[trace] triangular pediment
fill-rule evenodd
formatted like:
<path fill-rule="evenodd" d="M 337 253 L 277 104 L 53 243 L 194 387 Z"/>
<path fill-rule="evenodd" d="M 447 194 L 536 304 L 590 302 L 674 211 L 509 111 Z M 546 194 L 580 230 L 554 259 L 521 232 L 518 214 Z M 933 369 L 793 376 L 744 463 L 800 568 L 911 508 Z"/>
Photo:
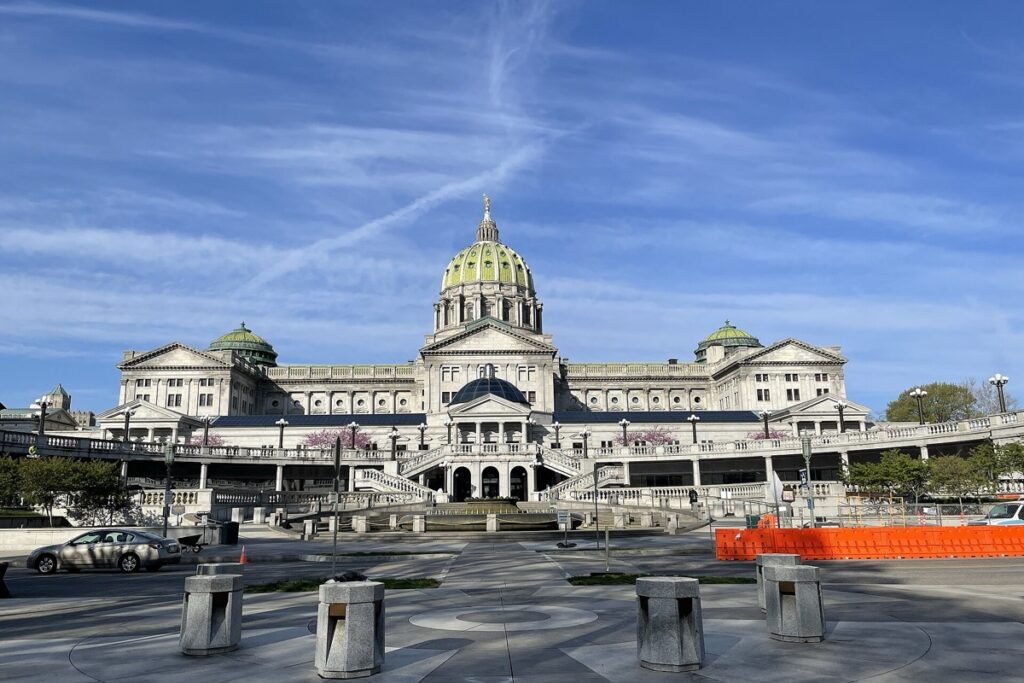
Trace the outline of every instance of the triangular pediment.
<path fill-rule="evenodd" d="M 471 417 L 475 418 L 497 416 L 512 416 L 526 418 L 531 414 L 532 408 L 528 405 L 513 402 L 494 395 L 490 394 L 476 398 L 471 401 L 453 406 L 448 411 L 451 418 L 466 418 Z"/>
<path fill-rule="evenodd" d="M 790 363 L 817 363 L 843 364 L 847 360 L 842 356 L 833 352 L 793 338 L 789 338 L 772 344 L 743 358 L 741 362 L 745 364 Z"/>
<path fill-rule="evenodd" d="M 183 420 L 191 424 L 201 424 L 196 419 L 166 407 L 157 405 L 141 399 L 137 399 L 107 410 L 96 416 L 97 422 L 123 421 L 126 410 L 132 410 L 131 422 L 136 423 L 151 421 L 179 421 Z"/>
<path fill-rule="evenodd" d="M 436 353 L 450 354 L 456 353 L 500 355 L 504 353 L 541 353 L 554 355 L 556 351 L 555 347 L 545 341 L 520 332 L 505 323 L 489 318 L 485 318 L 469 324 L 464 331 L 426 345 L 420 351 L 421 355 Z"/>
<path fill-rule="evenodd" d="M 173 342 L 148 352 L 143 353 L 118 365 L 119 369 L 163 368 L 167 367 L 230 368 L 231 364 L 217 357 L 180 342 Z"/>
<path fill-rule="evenodd" d="M 770 419 L 771 421 L 782 420 L 794 417 L 815 417 L 838 418 L 838 410 L 836 406 L 841 402 L 844 406 L 844 419 L 867 416 L 871 411 L 867 406 L 849 400 L 826 394 L 788 407 L 781 411 L 776 412 Z"/>

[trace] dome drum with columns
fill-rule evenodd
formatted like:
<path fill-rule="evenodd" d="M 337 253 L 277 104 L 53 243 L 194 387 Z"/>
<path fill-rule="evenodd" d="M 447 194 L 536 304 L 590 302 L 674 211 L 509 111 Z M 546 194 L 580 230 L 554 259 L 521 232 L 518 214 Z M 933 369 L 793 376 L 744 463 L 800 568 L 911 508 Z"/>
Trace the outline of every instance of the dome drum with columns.
<path fill-rule="evenodd" d="M 102 415 L 101 427 L 109 437 L 118 438 L 126 410 L 140 415 L 133 424 L 146 425 L 147 437 L 187 440 L 205 415 L 211 417 L 210 431 L 226 442 L 242 446 L 295 448 L 316 431 L 344 429 L 357 422 L 373 447 L 431 451 L 445 449 L 446 470 L 440 473 L 441 458 L 408 476 L 451 492 L 452 470 L 462 458 L 474 458 L 466 476 L 477 483 L 487 456 L 501 473 L 517 466 L 531 472 L 529 491 L 574 475 L 570 468 L 541 464 L 540 449 L 580 446 L 580 433 L 589 429 L 591 446 L 606 449 L 621 439 L 621 420 L 627 420 L 638 433 L 661 432 L 680 444 L 736 441 L 761 428 L 761 411 L 770 411 L 777 431 L 793 432 L 809 427 L 821 431 L 836 428 L 830 402 L 845 397 L 844 358 L 837 347 L 820 347 L 790 338 L 765 345 L 728 322 L 699 341 L 692 360 L 572 362 L 562 356 L 543 326 L 543 310 L 529 265 L 515 250 L 502 242 L 487 196 L 473 242 L 459 251 L 444 268 L 432 328 L 412 362 L 389 364 L 279 364 L 274 346 L 243 324 L 202 348 L 176 341 L 148 351 L 127 351 L 122 359 L 119 404 Z M 846 421 L 858 428 L 865 426 L 868 409 L 846 402 Z"/>

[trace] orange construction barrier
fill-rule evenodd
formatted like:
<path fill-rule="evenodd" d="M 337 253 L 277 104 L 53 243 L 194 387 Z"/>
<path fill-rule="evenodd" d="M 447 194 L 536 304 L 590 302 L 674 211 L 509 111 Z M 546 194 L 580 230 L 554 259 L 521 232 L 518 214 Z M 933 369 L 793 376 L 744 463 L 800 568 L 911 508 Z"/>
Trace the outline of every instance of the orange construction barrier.
<path fill-rule="evenodd" d="M 855 559 L 948 558 L 1024 556 L 1024 526 L 934 527 L 907 527 L 781 529 L 770 526 L 756 529 L 716 529 L 716 558 L 723 560 L 754 560 L 756 555 L 764 553 L 796 553 L 806 560 Z"/>

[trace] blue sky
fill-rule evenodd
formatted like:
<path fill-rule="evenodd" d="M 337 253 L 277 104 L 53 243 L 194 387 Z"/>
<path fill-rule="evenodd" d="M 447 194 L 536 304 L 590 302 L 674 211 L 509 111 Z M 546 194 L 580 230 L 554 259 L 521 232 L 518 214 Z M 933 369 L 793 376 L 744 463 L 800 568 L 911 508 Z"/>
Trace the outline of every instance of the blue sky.
<path fill-rule="evenodd" d="M 900 390 L 926 381 L 1022 374 L 1022 173 L 1024 152 L 1024 6 L 1015 2 L 535 2 L 318 2 L 238 3 L 44 3 L 0 2 L 0 402 L 21 406 L 62 381 L 79 409 L 103 410 L 116 403 L 119 353 L 178 340 L 201 347 L 242 320 L 274 344 L 283 363 L 403 362 L 413 357 L 429 328 L 441 272 L 451 255 L 470 241 L 487 191 L 504 240 L 528 259 L 545 305 L 545 324 L 564 356 L 576 361 L 691 359 L 696 342 L 727 318 L 765 343 L 790 336 L 844 348 L 849 396 L 879 410 Z"/>

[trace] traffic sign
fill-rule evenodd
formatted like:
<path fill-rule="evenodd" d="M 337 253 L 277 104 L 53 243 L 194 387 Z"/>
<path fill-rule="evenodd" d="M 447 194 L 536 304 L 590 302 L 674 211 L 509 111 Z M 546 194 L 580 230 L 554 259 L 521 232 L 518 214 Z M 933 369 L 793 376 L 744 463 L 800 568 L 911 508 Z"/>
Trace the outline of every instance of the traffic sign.
<path fill-rule="evenodd" d="M 171 514 L 176 515 L 184 515 L 186 512 L 186 506 L 178 504 L 171 506 Z"/>
<path fill-rule="evenodd" d="M 559 509 L 557 512 L 557 522 L 560 526 L 564 525 L 568 525 L 571 523 L 571 519 L 569 510 Z"/>

